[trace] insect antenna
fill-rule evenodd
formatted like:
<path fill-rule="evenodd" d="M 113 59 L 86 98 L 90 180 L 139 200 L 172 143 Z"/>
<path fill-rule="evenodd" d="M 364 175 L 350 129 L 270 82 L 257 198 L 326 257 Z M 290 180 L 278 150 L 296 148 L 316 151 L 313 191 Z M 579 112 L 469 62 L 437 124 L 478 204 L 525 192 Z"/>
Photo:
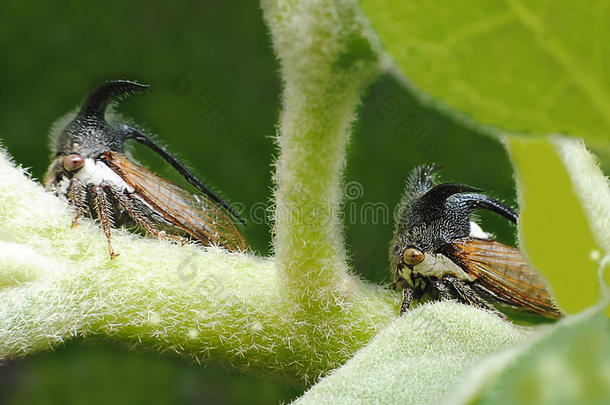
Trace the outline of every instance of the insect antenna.
<path fill-rule="evenodd" d="M 170 152 L 163 146 L 147 135 L 137 129 L 124 124 L 120 124 L 120 128 L 123 133 L 123 140 L 134 140 L 148 147 L 159 155 L 171 165 L 190 183 L 195 187 L 220 205 L 230 213 L 245 226 L 246 222 L 233 207 L 208 187 L 191 171 Z"/>

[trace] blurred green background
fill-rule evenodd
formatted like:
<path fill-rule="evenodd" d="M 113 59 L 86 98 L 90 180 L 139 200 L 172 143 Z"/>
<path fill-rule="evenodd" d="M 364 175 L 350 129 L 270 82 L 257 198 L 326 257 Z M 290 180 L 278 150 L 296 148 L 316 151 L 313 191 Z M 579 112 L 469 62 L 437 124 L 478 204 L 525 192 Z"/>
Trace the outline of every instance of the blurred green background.
<path fill-rule="evenodd" d="M 171 5 L 145 1 L 90 3 L 70 1 L 46 5 L 4 0 L 0 9 L 0 142 L 20 165 L 30 168 L 34 177 L 41 178 L 49 162 L 48 131 L 53 121 L 78 105 L 87 92 L 106 79 L 128 78 L 152 85 L 149 92 L 123 101 L 118 110 L 164 142 L 193 168 L 201 177 L 230 201 L 243 207 L 249 223 L 244 233 L 259 255 L 270 253 L 270 222 L 264 219 L 265 208 L 270 206 L 272 182 L 270 171 L 276 154 L 273 138 L 280 107 L 280 83 L 277 64 L 257 1 L 174 1 Z M 443 179 L 477 186 L 514 205 L 515 197 L 511 166 L 500 143 L 470 129 L 419 102 L 388 75 L 368 88 L 350 146 L 345 179 L 352 189 L 345 208 L 346 240 L 355 272 L 377 283 L 388 283 L 387 251 L 393 228 L 391 212 L 402 193 L 404 179 L 413 165 L 435 162 L 443 167 Z M 68 342 L 61 349 L 20 360 L 0 368 L 0 402 L 13 404 L 138 403 L 158 404 L 173 403 L 277 403 L 293 399 L 306 388 L 295 381 L 265 380 L 226 369 L 216 364 L 198 365 L 170 355 L 130 352 L 115 343 L 89 340 Z M 486 230 L 494 232 L 502 242 L 514 243 L 514 227 L 492 215 L 480 214 Z M 178 180 L 173 170 L 151 154 L 136 148 L 135 156 L 160 174 Z M 365 207 L 379 207 L 377 220 Z"/>

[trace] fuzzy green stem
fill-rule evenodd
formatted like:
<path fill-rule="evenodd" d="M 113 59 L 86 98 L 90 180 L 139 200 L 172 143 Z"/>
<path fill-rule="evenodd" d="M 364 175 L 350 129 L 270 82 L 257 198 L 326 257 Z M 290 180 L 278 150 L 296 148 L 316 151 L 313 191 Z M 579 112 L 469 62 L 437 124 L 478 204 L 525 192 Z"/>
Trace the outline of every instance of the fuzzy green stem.
<path fill-rule="evenodd" d="M 352 294 L 353 278 L 349 275 L 339 215 L 342 196 L 341 178 L 345 160 L 345 151 L 361 90 L 378 70 L 377 46 L 360 11 L 358 2 L 353 0 L 330 0 L 296 1 L 263 0 L 262 5 L 265 17 L 271 30 L 275 51 L 279 58 L 284 85 L 283 106 L 279 128 L 278 144 L 280 151 L 275 174 L 276 190 L 275 233 L 274 244 L 277 262 L 283 275 L 286 292 L 297 303 L 297 308 L 315 312 L 317 308 L 334 309 Z"/>
<path fill-rule="evenodd" d="M 200 360 L 213 359 L 247 370 L 311 379 L 341 364 L 395 316 L 395 303 L 392 295 L 380 287 L 354 280 L 351 289 L 353 293 L 335 317 L 318 322 L 309 322 L 293 317 L 292 304 L 281 292 L 282 280 L 273 259 L 227 252 L 219 248 L 203 248 L 140 237 L 117 229 L 112 235 L 119 258 L 109 260 L 103 233 L 97 224 L 86 219 L 75 229 L 70 228 L 71 212 L 66 203 L 46 192 L 11 163 L 0 149 L 0 321 L 0 362 L 54 347 L 71 338 L 95 335 L 116 339 L 130 346 L 145 346 L 160 351 L 169 351 Z"/>

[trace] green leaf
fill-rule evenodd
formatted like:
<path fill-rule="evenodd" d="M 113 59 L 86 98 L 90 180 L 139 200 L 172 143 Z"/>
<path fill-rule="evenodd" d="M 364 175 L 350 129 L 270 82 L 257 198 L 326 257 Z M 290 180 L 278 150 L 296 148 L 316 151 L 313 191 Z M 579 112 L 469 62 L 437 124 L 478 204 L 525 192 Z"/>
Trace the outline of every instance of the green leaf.
<path fill-rule="evenodd" d="M 573 190 L 576 194 L 586 214 L 597 242 L 605 250 L 606 254 L 610 254 L 610 181 L 603 173 L 595 156 L 588 151 L 582 141 L 576 141 L 568 138 L 555 136 L 551 138 L 557 154 L 561 159 L 569 175 L 573 186 Z"/>
<path fill-rule="evenodd" d="M 323 379 L 294 403 L 301 405 L 312 404 L 366 404 L 375 403 L 398 404 L 417 404 L 432 403 L 440 399 L 460 378 L 464 370 L 489 354 L 510 346 L 524 339 L 525 330 L 501 319 L 490 312 L 449 301 L 444 301 L 420 306 L 397 319 L 376 335 L 368 345 L 356 353 L 352 359 Z"/>
<path fill-rule="evenodd" d="M 363 6 L 388 53 L 392 56 L 402 73 L 417 87 L 446 105 L 471 117 L 477 122 L 511 131 L 537 134 L 562 133 L 585 138 L 593 144 L 606 145 L 610 137 L 610 82 L 607 56 L 610 52 L 610 8 L 605 1 L 588 4 L 575 0 L 567 0 L 556 6 L 548 1 L 505 1 L 477 0 L 468 2 L 444 1 L 363 0 Z"/>
<path fill-rule="evenodd" d="M 469 382 L 457 386 L 445 399 L 444 404 L 500 404 L 606 404 L 610 395 L 610 323 L 598 308 L 561 322 L 531 344 L 527 343 L 515 351 L 498 354 L 466 374 L 464 380 Z M 501 371 L 493 369 L 493 364 L 502 363 Z"/>
<path fill-rule="evenodd" d="M 600 286 L 598 276 L 599 261 L 604 252 L 592 233 L 590 221 L 580 203 L 567 170 L 551 144 L 545 140 L 522 139 L 517 137 L 507 139 L 507 144 L 516 172 L 520 204 L 520 218 L 519 227 L 521 247 L 532 264 L 547 278 L 556 299 L 561 308 L 568 313 L 576 313 L 597 303 L 600 298 Z M 607 191 L 601 188 L 600 193 Z"/>

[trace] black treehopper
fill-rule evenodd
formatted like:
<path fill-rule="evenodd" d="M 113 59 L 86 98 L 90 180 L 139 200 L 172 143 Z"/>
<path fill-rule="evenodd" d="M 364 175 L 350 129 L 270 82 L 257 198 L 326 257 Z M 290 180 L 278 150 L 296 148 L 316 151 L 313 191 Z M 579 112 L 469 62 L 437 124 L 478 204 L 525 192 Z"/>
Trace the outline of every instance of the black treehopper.
<path fill-rule="evenodd" d="M 233 218 L 246 223 L 233 208 L 208 187 L 181 162 L 163 146 L 146 134 L 134 127 L 117 121 L 115 117 L 106 113 L 108 105 L 120 98 L 146 90 L 148 86 L 129 81 L 110 81 L 99 86 L 89 94 L 74 119 L 58 132 L 52 140 L 52 161 L 44 179 L 45 186 L 58 195 L 65 196 L 75 209 L 72 225 L 76 226 L 83 215 L 98 219 L 106 235 L 110 257 L 117 257 L 111 245 L 111 227 L 116 226 L 138 226 L 146 232 L 158 238 L 172 239 L 184 243 L 188 240 L 193 240 L 205 245 L 215 244 L 230 250 L 247 250 L 248 246 Z M 124 145 L 127 140 L 134 140 L 148 147 L 170 164 L 202 194 L 193 194 L 164 179 L 125 157 Z"/>
<path fill-rule="evenodd" d="M 401 314 L 408 309 L 413 299 L 419 299 L 424 295 L 430 299 L 454 299 L 460 302 L 497 312 L 489 303 L 493 302 L 510 306 L 550 318 L 560 318 L 562 314 L 553 302 L 543 280 L 529 265 L 517 249 L 495 241 L 492 236 L 484 232 L 471 218 L 472 211 L 479 209 L 491 210 L 516 224 L 517 214 L 514 210 L 479 190 L 466 185 L 436 182 L 436 166 L 424 165 L 415 168 L 409 175 L 405 193 L 397 213 L 395 234 L 390 246 L 390 263 L 395 287 L 403 287 L 404 295 Z"/>

